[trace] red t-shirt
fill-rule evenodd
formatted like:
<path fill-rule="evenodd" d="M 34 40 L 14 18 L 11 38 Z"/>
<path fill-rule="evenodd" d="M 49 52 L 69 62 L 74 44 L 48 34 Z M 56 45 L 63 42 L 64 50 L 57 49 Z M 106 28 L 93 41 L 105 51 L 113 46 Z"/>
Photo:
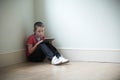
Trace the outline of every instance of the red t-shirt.
<path fill-rule="evenodd" d="M 29 56 L 30 54 L 28 49 L 28 45 L 31 44 L 33 46 L 38 42 L 37 39 L 36 39 L 34 34 L 30 35 L 27 39 L 26 44 L 26 56 Z M 42 36 L 42 39 L 44 39 L 44 36 Z"/>
<path fill-rule="evenodd" d="M 26 56 L 29 56 L 30 54 L 28 50 L 28 44 L 32 44 L 33 47 L 37 42 L 36 38 L 35 37 L 33 33 L 32 35 L 31 35 L 27 38 L 26 45 Z"/>

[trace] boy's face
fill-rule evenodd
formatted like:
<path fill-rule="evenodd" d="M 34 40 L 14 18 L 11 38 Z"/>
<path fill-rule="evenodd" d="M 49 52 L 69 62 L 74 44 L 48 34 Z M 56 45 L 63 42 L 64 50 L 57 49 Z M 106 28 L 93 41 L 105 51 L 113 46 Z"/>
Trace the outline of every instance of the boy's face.
<path fill-rule="evenodd" d="M 37 37 L 44 36 L 44 27 L 36 27 L 36 29 L 35 33 Z"/>

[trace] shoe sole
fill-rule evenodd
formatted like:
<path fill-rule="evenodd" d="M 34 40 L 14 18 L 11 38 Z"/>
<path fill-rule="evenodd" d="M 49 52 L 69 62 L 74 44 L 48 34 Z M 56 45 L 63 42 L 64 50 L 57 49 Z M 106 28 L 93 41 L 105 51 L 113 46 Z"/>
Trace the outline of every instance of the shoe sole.
<path fill-rule="evenodd" d="M 61 62 L 58 64 L 51 64 L 54 65 L 59 65 L 63 63 Z"/>
<path fill-rule="evenodd" d="M 69 60 L 65 62 L 62 62 L 62 64 L 70 62 Z"/>

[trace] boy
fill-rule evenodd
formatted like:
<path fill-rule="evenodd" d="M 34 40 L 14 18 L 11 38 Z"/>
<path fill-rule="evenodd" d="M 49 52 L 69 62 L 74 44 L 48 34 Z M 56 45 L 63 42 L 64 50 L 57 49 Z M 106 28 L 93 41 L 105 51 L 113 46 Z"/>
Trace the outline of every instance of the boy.
<path fill-rule="evenodd" d="M 51 43 L 52 42 L 44 42 L 45 37 L 44 34 L 44 26 L 42 22 L 36 22 L 34 25 L 34 34 L 30 35 L 27 40 L 26 45 L 27 43 L 26 50 L 26 54 L 28 61 L 36 62 L 43 61 L 45 58 L 46 56 L 51 62 L 51 64 L 55 64 L 55 65 L 63 63 L 65 63 L 69 62 L 69 60 L 64 58 Z"/>

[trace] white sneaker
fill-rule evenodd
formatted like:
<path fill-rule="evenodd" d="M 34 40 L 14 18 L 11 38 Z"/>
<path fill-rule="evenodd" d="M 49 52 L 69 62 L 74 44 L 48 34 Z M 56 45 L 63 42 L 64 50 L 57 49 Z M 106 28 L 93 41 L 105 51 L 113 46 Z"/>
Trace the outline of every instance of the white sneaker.
<path fill-rule="evenodd" d="M 51 64 L 57 65 L 62 63 L 61 60 L 59 60 L 55 55 L 52 59 Z"/>
<path fill-rule="evenodd" d="M 68 63 L 69 61 L 70 60 L 63 58 L 65 57 L 60 56 L 62 57 L 59 57 L 60 61 L 63 63 Z"/>

